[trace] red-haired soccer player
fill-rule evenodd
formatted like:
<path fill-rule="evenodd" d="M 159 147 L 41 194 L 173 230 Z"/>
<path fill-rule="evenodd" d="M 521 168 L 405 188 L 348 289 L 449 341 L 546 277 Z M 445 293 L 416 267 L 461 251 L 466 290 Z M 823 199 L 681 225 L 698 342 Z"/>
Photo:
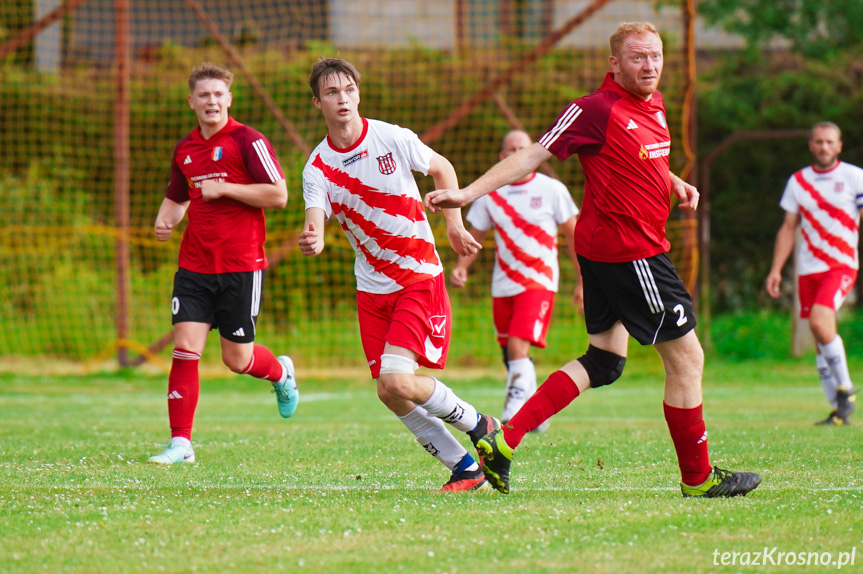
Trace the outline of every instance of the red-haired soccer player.
<path fill-rule="evenodd" d="M 232 72 L 216 65 L 205 63 L 193 70 L 188 81 L 190 92 L 188 101 L 200 125 L 177 144 L 173 155 L 170 181 L 155 223 L 155 235 L 161 242 L 170 239 L 173 230 L 188 213 L 188 222 L 179 252 L 179 268 L 175 276 L 171 306 L 175 336 L 172 366 L 168 383 L 168 409 L 172 435 L 170 447 L 149 458 L 149 462 L 163 464 L 195 462 L 195 455 L 191 442 L 192 425 L 199 395 L 198 364 L 210 329 L 219 328 L 223 361 L 232 371 L 264 379 L 272 383 L 280 413 L 285 419 L 293 415 L 299 400 L 292 360 L 286 356 L 277 357 L 266 347 L 254 344 L 256 323 L 260 308 L 264 275 L 266 267 L 264 209 L 286 207 L 287 191 L 284 175 L 270 143 L 261 133 L 230 118 Z"/>
<path fill-rule="evenodd" d="M 413 131 L 359 115 L 360 75 L 351 63 L 338 59 L 322 59 L 314 65 L 310 78 L 314 106 L 322 111 L 329 135 L 313 151 L 303 171 L 305 227 L 298 240 L 303 254 L 316 257 L 324 249 L 324 220 L 334 214 L 356 252 L 357 305 L 362 344 L 380 400 L 402 421 L 422 446 L 452 473 L 441 492 L 455 492 L 489 488 L 479 465 L 442 422 L 470 435 L 472 443 L 500 425 L 497 420 L 478 412 L 437 378 L 415 374 L 418 366 L 443 369 L 449 348 L 452 315 L 441 263 L 412 171 L 433 176 L 436 185 L 457 185 L 457 177 L 451 163 L 421 142 Z M 459 209 L 446 212 L 448 236 L 456 252 L 463 255 L 474 252 L 481 247 L 464 228 Z"/>
<path fill-rule="evenodd" d="M 754 473 L 728 471 L 710 466 L 702 404 L 703 351 L 695 333 L 695 319 L 691 299 L 666 253 L 670 247 L 664 232 L 672 193 L 679 197 L 683 209 L 697 208 L 698 191 L 669 172 L 670 137 L 661 94 L 657 90 L 663 66 L 663 42 L 651 23 L 624 23 L 610 36 L 610 71 L 600 89 L 571 103 L 539 141 L 499 163 L 466 189 L 435 190 L 425 197 L 431 208 L 458 207 L 524 176 L 554 155 L 561 161 L 577 153 L 586 177 L 582 209 L 575 232 L 575 246 L 583 279 L 585 318 L 590 344 L 585 354 L 552 374 L 502 430 L 492 432 L 478 442 L 488 480 L 501 492 L 508 492 L 513 451 L 527 433 L 564 408 L 583 391 L 613 383 L 623 372 L 630 334 L 643 345 L 653 345 L 663 360 L 665 371 L 664 414 L 675 447 L 682 477 L 681 486 L 683 496 L 720 497 L 743 495 L 757 487 L 761 479 Z"/>

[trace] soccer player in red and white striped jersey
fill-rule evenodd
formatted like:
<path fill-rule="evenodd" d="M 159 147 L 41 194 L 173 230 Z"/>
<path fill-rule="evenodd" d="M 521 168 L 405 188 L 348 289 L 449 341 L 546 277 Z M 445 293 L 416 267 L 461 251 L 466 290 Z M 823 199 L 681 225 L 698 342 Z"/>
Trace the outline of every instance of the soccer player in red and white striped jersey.
<path fill-rule="evenodd" d="M 266 239 L 264 209 L 283 209 L 287 203 L 287 190 L 284 175 L 270 143 L 262 134 L 230 117 L 232 73 L 226 69 L 206 62 L 192 71 L 188 83 L 190 91 L 188 101 L 200 125 L 176 145 L 172 159 L 170 180 L 155 223 L 155 235 L 160 242 L 169 240 L 175 227 L 188 215 L 188 222 L 179 251 L 179 268 L 175 277 L 171 307 L 175 346 L 168 384 L 168 407 L 172 438 L 167 450 L 148 459 L 151 463 L 168 464 L 195 462 L 191 436 L 200 387 L 198 365 L 210 329 L 220 329 L 222 360 L 233 371 L 269 381 L 273 386 L 280 414 L 287 419 L 294 413 L 298 400 L 293 364 L 288 356 L 277 357 L 266 347 L 255 343 L 256 320 L 260 310 L 263 280 L 267 262 L 264 245 Z"/>
<path fill-rule="evenodd" d="M 847 425 L 856 403 L 854 386 L 850 377 L 843 340 L 837 331 L 837 312 L 855 283 L 859 266 L 858 250 L 860 217 L 863 212 L 863 169 L 838 160 L 842 149 L 841 131 L 836 124 L 824 121 L 812 127 L 809 145 L 815 163 L 794 173 L 788 181 L 780 203 L 786 214 L 777 236 L 771 269 L 766 280 L 766 289 L 773 298 L 781 296 L 782 268 L 793 250 L 798 227 L 801 232 L 801 242 L 796 259 L 801 319 L 809 319 L 811 331 L 817 343 L 816 365 L 826 397 L 833 408 L 827 418 L 816 423 L 822 425 Z"/>
<path fill-rule="evenodd" d="M 490 229 L 494 229 L 496 252 L 491 284 L 494 323 L 507 370 L 506 397 L 501 420 L 505 424 L 537 390 L 536 370 L 530 356 L 531 346 L 544 348 L 559 282 L 559 271 L 557 238 L 559 229 L 563 232 L 574 268 L 578 271 L 578 262 L 573 248 L 573 236 L 578 210 L 567 188 L 560 181 L 534 171 L 522 179 L 480 198 L 472 204 L 466 220 L 472 225 L 470 232 L 481 244 Z M 499 156 L 501 160 L 531 145 L 532 141 L 526 132 L 514 129 L 503 137 Z M 478 253 L 460 258 L 450 275 L 450 282 L 457 288 L 467 284 L 469 268 L 477 258 Z M 573 305 L 582 309 L 582 287 L 579 280 L 572 295 Z"/>
<path fill-rule="evenodd" d="M 478 464 L 442 422 L 470 435 L 473 442 L 500 424 L 496 419 L 481 414 L 435 377 L 415 375 L 418 366 L 442 369 L 445 365 L 450 339 L 452 316 L 441 263 L 412 171 L 433 176 L 436 185 L 457 185 L 457 177 L 451 163 L 428 147 L 411 130 L 360 116 L 358 108 L 360 101 L 360 73 L 345 60 L 329 58 L 316 63 L 309 78 L 315 106 L 322 112 L 329 134 L 313 151 L 303 171 L 303 186 L 306 209 L 304 230 L 299 237 L 299 246 L 306 256 L 318 256 L 324 248 L 324 224 L 331 215 L 338 221 L 356 254 L 357 303 L 362 344 L 380 400 L 406 425 L 420 444 L 452 473 L 441 492 L 453 492 L 489 488 Z M 449 241 L 460 255 L 470 254 L 481 247 L 465 229 L 458 208 L 446 212 Z"/>
<path fill-rule="evenodd" d="M 672 193 L 677 196 L 683 209 L 696 209 L 699 192 L 669 171 L 670 138 L 662 96 L 657 90 L 663 66 L 663 44 L 655 27 L 648 22 L 622 23 L 610 38 L 610 72 L 598 91 L 574 100 L 537 142 L 493 166 L 486 174 L 464 189 L 438 189 L 425 196 L 431 210 L 462 206 L 526 175 L 553 156 L 563 160 L 576 153 L 585 173 L 585 191 L 574 240 L 584 288 L 584 315 L 590 343 L 585 354 L 553 373 L 503 429 L 491 433 L 477 442 L 487 477 L 499 491 L 508 492 L 513 451 L 527 433 L 561 410 L 584 391 L 614 383 L 623 372 L 630 334 L 643 345 L 654 345 L 665 366 L 664 413 L 676 452 L 681 473 L 681 491 L 685 497 L 723 497 L 743 495 L 759 486 L 761 476 L 747 472 L 730 472 L 709 465 L 706 428 L 702 414 L 703 351 L 694 330 L 695 317 L 691 299 L 669 258 L 665 224 L 670 213 Z"/>

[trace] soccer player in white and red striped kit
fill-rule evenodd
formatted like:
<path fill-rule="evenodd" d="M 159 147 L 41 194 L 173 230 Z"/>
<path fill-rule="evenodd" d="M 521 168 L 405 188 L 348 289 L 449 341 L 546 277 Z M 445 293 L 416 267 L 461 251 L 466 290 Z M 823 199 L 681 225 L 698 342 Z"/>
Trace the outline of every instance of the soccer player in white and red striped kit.
<path fill-rule="evenodd" d="M 584 289 L 584 313 L 589 342 L 586 353 L 553 372 L 508 424 L 476 442 L 487 478 L 498 491 L 508 493 L 513 452 L 525 435 L 564 408 L 584 391 L 615 383 L 625 366 L 629 336 L 657 350 L 665 368 L 663 409 L 681 472 L 681 490 L 684 497 L 728 497 L 744 495 L 761 484 L 758 473 L 736 472 L 711 467 L 702 410 L 703 352 L 695 332 L 695 316 L 691 299 L 667 254 L 670 246 L 664 231 L 674 193 L 685 210 L 698 207 L 698 191 L 670 172 L 669 154 L 671 143 L 662 96 L 657 90 L 663 66 L 663 42 L 652 23 L 622 23 L 610 37 L 609 72 L 599 90 L 573 101 L 537 142 L 500 162 L 465 189 L 439 189 L 426 194 L 427 205 L 434 211 L 444 207 L 459 207 L 525 176 L 554 155 L 561 160 L 577 154 L 585 173 L 585 191 L 574 240 Z"/>
<path fill-rule="evenodd" d="M 493 303 L 493 320 L 507 370 L 506 392 L 501 421 L 505 424 L 537 390 L 536 370 L 530 355 L 531 347 L 544 348 L 558 289 L 560 272 L 558 260 L 558 229 L 564 234 L 568 254 L 577 273 L 579 265 L 572 245 L 578 210 L 566 186 L 558 180 L 534 171 L 522 179 L 480 198 L 472 204 L 466 218 L 471 225 L 470 233 L 481 244 L 490 229 L 494 229 L 496 251 L 491 283 Z M 512 130 L 503 137 L 498 159 L 502 160 L 533 144 L 529 135 L 521 130 Z M 478 257 L 479 253 L 460 258 L 450 275 L 450 283 L 457 288 L 467 284 L 469 268 Z M 582 311 L 582 287 L 579 280 L 572 295 L 573 306 Z M 546 425 L 536 430 L 545 430 Z"/>
<path fill-rule="evenodd" d="M 441 493 L 485 489 L 489 488 L 478 463 L 444 425 L 444 421 L 470 436 L 472 443 L 500 425 L 498 420 L 480 413 L 437 378 L 414 373 L 419 366 L 442 369 L 446 362 L 452 325 L 452 315 L 441 263 L 412 171 L 433 176 L 436 185 L 457 185 L 456 173 L 450 162 L 429 148 L 409 129 L 360 116 L 360 74 L 349 61 L 325 57 L 315 64 L 309 79 L 315 107 L 321 110 L 329 133 L 312 153 L 303 171 L 303 186 L 306 209 L 304 229 L 298 240 L 303 254 L 316 257 L 324 249 L 324 223 L 331 215 L 335 217 L 356 253 L 357 306 L 362 343 L 372 378 L 376 379 L 378 397 L 414 435 L 417 441 L 452 473 Z M 456 252 L 465 256 L 481 247 L 465 229 L 458 208 L 446 212 L 448 237 Z"/>
<path fill-rule="evenodd" d="M 269 141 L 260 133 L 230 117 L 232 72 L 209 62 L 194 68 L 189 78 L 189 103 L 200 125 L 178 143 L 173 153 L 170 180 L 155 222 L 155 235 L 160 242 L 169 240 L 175 227 L 188 215 L 188 222 L 180 248 L 178 270 L 175 276 L 171 305 L 174 340 L 173 360 L 168 382 L 168 411 L 172 435 L 169 447 L 147 460 L 155 464 L 195 463 L 195 456 L 191 441 L 193 421 L 199 397 L 200 383 L 198 366 L 210 329 L 219 328 L 223 362 L 233 371 L 271 382 L 281 417 L 292 417 L 299 401 L 292 360 L 286 355 L 277 357 L 266 347 L 255 343 L 256 320 L 261 306 L 262 287 L 267 261 L 264 248 L 266 237 L 264 208 L 285 208 L 288 194 L 284 175 Z"/>
<path fill-rule="evenodd" d="M 809 148 L 815 163 L 794 173 L 789 179 L 780 202 L 786 214 L 777 236 L 772 264 L 765 285 L 770 296 L 777 298 L 781 295 L 782 269 L 793 250 L 799 226 L 802 239 L 796 258 L 801 319 L 809 319 L 811 331 L 817 343 L 816 367 L 828 402 L 833 407 L 826 419 L 819 421 L 819 425 L 847 425 L 856 403 L 855 389 L 850 377 L 843 340 L 837 331 L 837 312 L 855 284 L 859 265 L 858 250 L 860 217 L 863 212 L 863 169 L 839 160 L 842 148 L 841 131 L 835 123 L 824 121 L 813 126 L 809 140 Z"/>

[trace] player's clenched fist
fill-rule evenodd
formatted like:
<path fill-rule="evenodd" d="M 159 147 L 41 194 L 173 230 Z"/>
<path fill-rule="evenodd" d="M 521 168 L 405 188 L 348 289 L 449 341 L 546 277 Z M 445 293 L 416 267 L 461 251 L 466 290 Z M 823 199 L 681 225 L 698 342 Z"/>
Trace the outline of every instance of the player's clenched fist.
<path fill-rule="evenodd" d="M 309 223 L 304 231 L 299 235 L 299 245 L 302 253 L 307 256 L 315 256 L 321 253 L 324 247 L 324 241 L 323 236 L 316 231 L 314 223 Z"/>

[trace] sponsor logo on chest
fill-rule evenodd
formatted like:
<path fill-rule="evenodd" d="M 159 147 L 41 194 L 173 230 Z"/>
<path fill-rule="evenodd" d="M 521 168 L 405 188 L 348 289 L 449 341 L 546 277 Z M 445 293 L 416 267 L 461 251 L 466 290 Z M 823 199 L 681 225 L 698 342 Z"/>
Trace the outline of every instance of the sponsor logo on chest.
<path fill-rule="evenodd" d="M 642 144 L 638 153 L 638 157 L 642 160 L 654 159 L 664 157 L 670 155 L 670 141 L 661 142 L 650 144 Z"/>
<path fill-rule="evenodd" d="M 361 160 L 369 157 L 369 153 L 368 150 L 363 150 L 358 153 L 342 161 L 343 166 L 347 167 Z"/>

